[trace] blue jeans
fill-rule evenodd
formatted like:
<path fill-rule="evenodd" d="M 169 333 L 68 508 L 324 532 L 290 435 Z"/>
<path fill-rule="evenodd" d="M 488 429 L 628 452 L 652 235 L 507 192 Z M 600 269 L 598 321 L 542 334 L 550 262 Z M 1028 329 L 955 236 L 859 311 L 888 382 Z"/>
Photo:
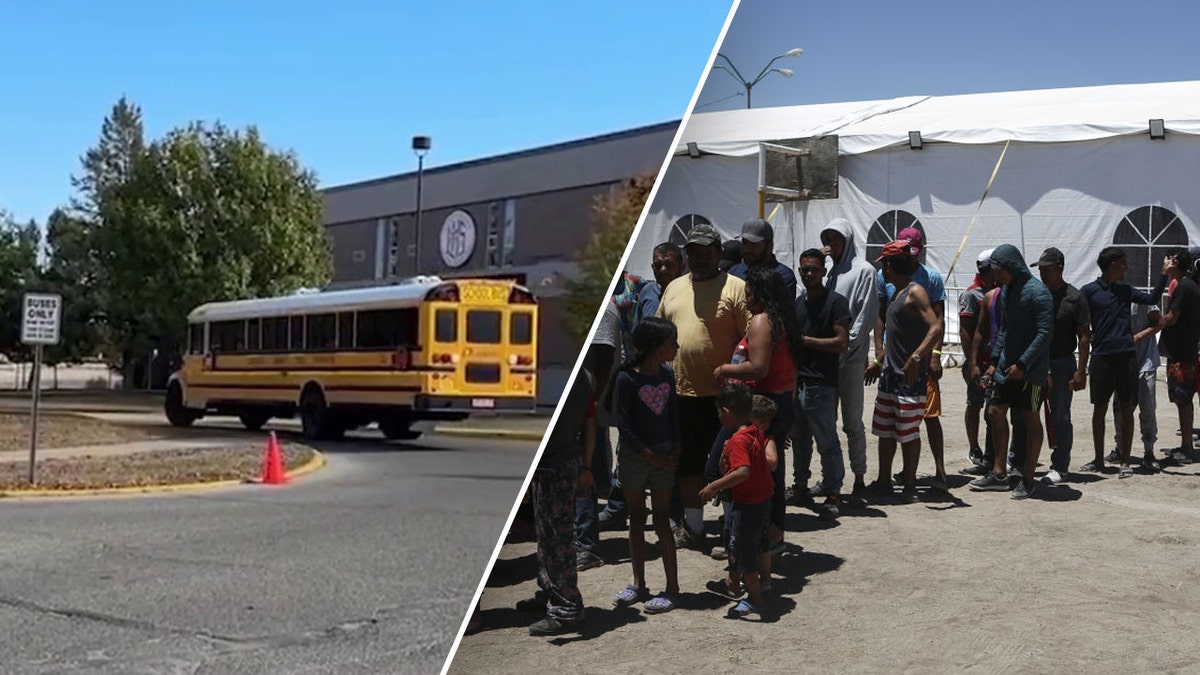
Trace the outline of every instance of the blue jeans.
<path fill-rule="evenodd" d="M 1073 426 L 1071 418 L 1071 408 L 1073 393 L 1070 387 L 1070 382 L 1077 369 L 1076 357 L 1072 354 L 1061 357 L 1051 358 L 1051 388 L 1049 401 L 1056 448 L 1052 451 L 1050 464 L 1052 469 L 1061 473 L 1068 471 L 1073 443 Z"/>
<path fill-rule="evenodd" d="M 845 466 L 836 425 L 837 390 L 834 386 L 799 384 L 797 390 L 795 417 L 792 429 L 793 450 L 795 454 L 793 473 L 794 481 L 797 486 L 806 486 L 812 474 L 810 469 L 814 440 L 821 458 L 822 472 L 822 487 L 835 494 L 840 492 L 845 476 Z"/>
<path fill-rule="evenodd" d="M 605 493 L 610 489 L 611 475 L 612 450 L 607 427 L 597 426 L 597 440 L 591 468 L 595 486 L 591 494 L 577 494 L 575 501 L 575 533 L 577 550 L 595 552 L 599 544 L 598 494 Z"/>
<path fill-rule="evenodd" d="M 611 483 L 606 502 L 606 506 L 602 511 L 602 515 L 605 515 L 606 519 L 617 520 L 624 520 L 627 516 L 627 509 L 624 498 L 624 492 L 614 479 Z M 617 454 L 618 458 L 613 470 L 613 475 L 617 475 L 622 441 L 618 438 L 617 447 Z"/>

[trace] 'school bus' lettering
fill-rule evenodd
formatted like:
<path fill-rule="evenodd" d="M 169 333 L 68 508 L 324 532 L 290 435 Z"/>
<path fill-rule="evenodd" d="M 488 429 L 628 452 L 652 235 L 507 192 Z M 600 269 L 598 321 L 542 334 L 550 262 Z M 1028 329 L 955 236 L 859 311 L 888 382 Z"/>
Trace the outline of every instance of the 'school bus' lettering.
<path fill-rule="evenodd" d="M 534 295 L 514 282 L 488 279 L 441 280 L 435 277 L 420 277 L 404 283 L 380 287 L 205 304 L 189 314 L 189 344 L 181 369 L 171 377 L 165 408 L 170 423 L 183 427 L 208 414 L 236 415 L 248 429 L 260 429 L 270 418 L 299 416 L 306 438 L 337 438 L 347 431 L 376 422 L 389 439 L 413 439 L 420 434 L 410 426 L 420 420 L 459 420 L 478 410 L 533 410 L 536 400 L 537 306 Z"/>

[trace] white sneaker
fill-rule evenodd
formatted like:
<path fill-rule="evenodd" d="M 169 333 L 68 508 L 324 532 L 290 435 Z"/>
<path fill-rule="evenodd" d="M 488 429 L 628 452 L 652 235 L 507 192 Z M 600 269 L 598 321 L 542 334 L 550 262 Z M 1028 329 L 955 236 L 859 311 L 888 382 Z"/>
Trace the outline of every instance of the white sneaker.
<path fill-rule="evenodd" d="M 1057 485 L 1066 481 L 1066 476 L 1053 469 L 1052 469 L 1045 474 L 1044 479 L 1045 482 L 1052 485 Z"/>

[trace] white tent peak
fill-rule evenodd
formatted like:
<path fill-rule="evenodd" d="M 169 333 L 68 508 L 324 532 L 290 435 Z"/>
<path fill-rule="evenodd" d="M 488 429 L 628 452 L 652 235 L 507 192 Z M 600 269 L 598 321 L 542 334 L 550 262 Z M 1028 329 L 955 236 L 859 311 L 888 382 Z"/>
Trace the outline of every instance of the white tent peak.
<path fill-rule="evenodd" d="M 924 143 L 993 144 L 1007 141 L 1037 143 L 1086 141 L 1147 132 L 1149 118 L 1163 119 L 1168 133 L 1200 134 L 1200 81 L 1110 85 L 939 96 L 915 96 L 871 101 L 828 103 L 692 114 L 675 153 L 687 154 L 687 143 L 696 143 L 702 152 L 728 156 L 755 155 L 758 142 L 838 134 L 840 155 L 858 155 L 908 142 L 908 131 L 920 131 Z"/>

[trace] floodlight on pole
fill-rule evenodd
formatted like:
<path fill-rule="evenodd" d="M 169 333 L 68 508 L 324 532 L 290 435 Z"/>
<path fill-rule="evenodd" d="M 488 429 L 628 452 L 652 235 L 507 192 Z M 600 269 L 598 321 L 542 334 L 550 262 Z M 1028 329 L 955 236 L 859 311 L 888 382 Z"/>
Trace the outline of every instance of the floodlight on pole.
<path fill-rule="evenodd" d="M 423 158 L 430 151 L 432 144 L 431 136 L 412 136 L 412 148 L 418 160 L 415 219 L 415 225 L 413 273 L 418 276 L 421 272 L 419 264 L 422 217 L 422 191 L 423 169 Z"/>
<path fill-rule="evenodd" d="M 751 108 L 751 102 L 752 88 L 772 72 L 777 72 L 786 78 L 794 76 L 794 71 L 784 68 L 773 68 L 773 64 L 779 59 L 790 57 L 794 58 L 799 57 L 804 53 L 802 48 L 794 48 L 773 58 L 756 77 L 748 81 L 741 74 L 727 56 L 719 52 L 717 56 L 724 60 L 726 65 L 714 65 L 713 69 L 726 71 L 746 89 L 747 109 Z"/>

